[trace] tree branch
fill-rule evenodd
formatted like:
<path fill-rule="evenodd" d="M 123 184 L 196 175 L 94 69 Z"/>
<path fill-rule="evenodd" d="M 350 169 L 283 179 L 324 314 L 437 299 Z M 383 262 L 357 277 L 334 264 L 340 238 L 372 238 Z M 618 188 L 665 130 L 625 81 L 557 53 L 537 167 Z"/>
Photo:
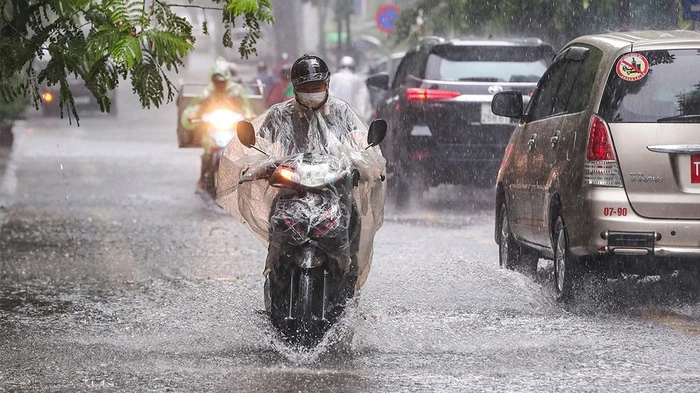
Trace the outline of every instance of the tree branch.
<path fill-rule="evenodd" d="M 159 4 L 163 6 L 173 7 L 190 8 L 196 8 L 204 10 L 213 10 L 222 11 L 225 9 L 221 7 L 206 6 L 189 4 L 178 4 L 168 3 L 164 1 L 160 0 L 154 0 L 154 2 Z"/>

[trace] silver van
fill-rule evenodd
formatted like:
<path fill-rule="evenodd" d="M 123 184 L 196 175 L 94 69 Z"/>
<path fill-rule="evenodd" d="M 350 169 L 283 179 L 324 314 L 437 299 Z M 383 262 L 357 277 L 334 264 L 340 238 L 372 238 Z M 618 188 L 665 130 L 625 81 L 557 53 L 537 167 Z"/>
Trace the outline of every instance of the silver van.
<path fill-rule="evenodd" d="M 534 270 L 540 257 L 554 259 L 555 293 L 559 301 L 570 299 L 577 280 L 585 269 L 597 269 L 610 273 L 658 274 L 680 270 L 699 278 L 700 260 L 700 33 L 692 31 L 641 31 L 584 36 L 571 41 L 556 55 L 553 62 L 541 79 L 526 109 L 520 92 L 496 93 L 492 103 L 493 114 L 520 119 L 506 150 L 497 178 L 495 239 L 500 248 L 500 264 L 508 269 L 518 265 Z"/>

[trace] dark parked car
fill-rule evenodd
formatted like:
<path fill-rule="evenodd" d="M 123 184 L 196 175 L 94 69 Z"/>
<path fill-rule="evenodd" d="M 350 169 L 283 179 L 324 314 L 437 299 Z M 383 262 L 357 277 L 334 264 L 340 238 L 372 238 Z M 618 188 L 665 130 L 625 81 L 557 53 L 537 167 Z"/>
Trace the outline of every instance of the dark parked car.
<path fill-rule="evenodd" d="M 398 67 L 395 77 L 389 87 L 389 75 L 385 73 L 370 76 L 367 81 L 368 86 L 386 90 L 376 109 L 375 117 L 387 120 L 390 132 L 383 147 L 387 157 L 391 188 L 397 197 L 397 204 L 402 205 L 413 195 L 421 195 L 427 187 L 443 183 L 488 185 L 494 182 L 503 153 L 515 125 L 511 119 L 494 115 L 491 110 L 491 100 L 494 94 L 505 90 L 521 92 L 527 100 L 554 54 L 552 47 L 537 39 L 501 40 L 490 39 L 450 40 L 430 36 L 406 53 Z"/>
<path fill-rule="evenodd" d="M 68 86 L 73 98 L 76 109 L 80 115 L 83 110 L 96 111 L 100 111 L 100 106 L 90 90 L 86 86 L 84 81 L 74 75 L 69 74 L 67 77 Z M 60 84 L 55 84 L 50 86 L 43 84 L 40 88 L 40 94 L 42 101 L 42 114 L 48 117 L 59 116 L 62 112 L 59 104 L 60 96 Z M 36 73 L 38 73 L 45 68 L 50 59 L 49 51 L 45 51 L 41 60 L 34 63 Z M 112 90 L 107 93 L 107 97 L 111 100 L 111 105 L 109 115 L 116 116 L 117 111 L 116 90 Z M 66 116 L 69 109 L 66 102 L 63 109 L 64 116 Z"/>
<path fill-rule="evenodd" d="M 405 52 L 397 52 L 390 55 L 379 58 L 370 65 L 368 75 L 372 75 L 382 73 L 387 73 L 389 76 L 389 85 L 391 82 L 401 61 L 405 55 Z M 387 90 L 379 88 L 370 86 L 369 88 L 371 104 L 374 108 Z"/>
<path fill-rule="evenodd" d="M 99 104 L 90 91 L 85 85 L 84 81 L 69 75 L 67 79 L 70 90 L 73 96 L 75 107 L 79 114 L 84 110 L 95 111 L 100 111 Z M 59 116 L 61 112 L 59 104 L 60 85 L 56 84 L 51 86 L 41 86 L 42 112 L 44 116 Z M 117 111 L 116 94 L 116 90 L 111 90 L 107 95 L 111 102 L 109 115 L 116 116 Z M 69 109 L 66 102 L 63 109 L 64 117 Z"/>

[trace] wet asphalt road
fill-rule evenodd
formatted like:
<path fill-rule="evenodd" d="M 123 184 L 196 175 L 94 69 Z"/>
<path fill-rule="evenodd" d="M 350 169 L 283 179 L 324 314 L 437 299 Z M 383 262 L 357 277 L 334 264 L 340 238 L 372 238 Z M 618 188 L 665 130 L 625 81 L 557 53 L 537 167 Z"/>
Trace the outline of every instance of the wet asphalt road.
<path fill-rule="evenodd" d="M 697 392 L 700 384 L 700 308 L 697 291 L 680 276 L 603 282 L 589 278 L 579 300 L 566 308 L 552 301 L 551 264 L 541 261 L 537 278 L 498 268 L 490 192 L 442 188 L 430 193 L 431 206 L 399 214 L 389 210 L 386 224 L 377 236 L 374 265 L 358 305 L 315 351 L 298 352 L 277 341 L 262 313 L 262 269 L 266 249 L 231 217 L 192 192 L 199 169 L 198 150 L 177 149 L 174 131 L 175 107 L 142 112 L 136 100 L 123 89 L 117 118 L 84 115 L 79 128 L 59 119 L 33 118 L 18 126 L 15 150 L 2 156 L 0 203 L 0 391 L 131 391 L 336 392 L 388 392 L 543 391 Z"/>

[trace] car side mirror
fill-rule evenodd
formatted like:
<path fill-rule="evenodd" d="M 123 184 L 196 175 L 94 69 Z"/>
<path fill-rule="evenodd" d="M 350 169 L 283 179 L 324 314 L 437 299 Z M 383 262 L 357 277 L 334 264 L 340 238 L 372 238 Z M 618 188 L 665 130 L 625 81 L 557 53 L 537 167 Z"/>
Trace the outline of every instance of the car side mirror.
<path fill-rule="evenodd" d="M 388 73 L 384 72 L 379 73 L 374 75 L 369 76 L 366 80 L 366 85 L 369 87 L 378 89 L 383 90 L 389 90 L 389 83 L 390 77 Z"/>
<path fill-rule="evenodd" d="M 491 108 L 492 112 L 497 115 L 512 118 L 521 118 L 523 114 L 523 100 L 521 92 L 509 91 L 496 93 L 492 99 Z"/>
<path fill-rule="evenodd" d="M 374 119 L 370 125 L 367 138 L 368 148 L 379 145 L 384 139 L 386 135 L 387 129 L 387 122 L 382 119 Z"/>
<path fill-rule="evenodd" d="M 240 120 L 237 125 L 237 135 L 240 142 L 245 146 L 249 148 L 253 148 L 256 142 L 255 130 L 251 122 L 244 120 Z"/>

